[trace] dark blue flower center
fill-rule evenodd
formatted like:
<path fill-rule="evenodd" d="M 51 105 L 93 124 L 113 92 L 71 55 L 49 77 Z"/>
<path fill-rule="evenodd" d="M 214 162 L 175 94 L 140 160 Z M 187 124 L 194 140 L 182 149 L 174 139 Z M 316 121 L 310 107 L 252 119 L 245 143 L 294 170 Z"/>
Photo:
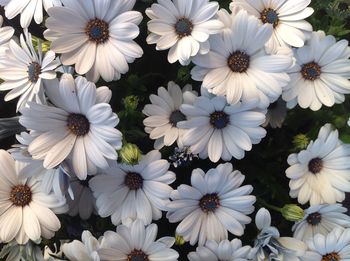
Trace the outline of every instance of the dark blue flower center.
<path fill-rule="evenodd" d="M 186 117 L 181 111 L 177 110 L 172 112 L 169 118 L 169 122 L 175 127 L 178 122 L 186 120 Z"/>
<path fill-rule="evenodd" d="M 215 193 L 211 194 L 207 194 L 202 197 L 199 202 L 199 205 L 203 212 L 207 213 L 210 212 L 214 212 L 220 205 L 220 200 L 217 194 Z"/>
<path fill-rule="evenodd" d="M 178 34 L 180 38 L 186 36 L 190 35 L 193 29 L 193 25 L 191 21 L 189 19 L 185 18 L 181 18 L 176 22 L 175 26 L 175 30 L 177 34 Z"/>
<path fill-rule="evenodd" d="M 321 172 L 321 171 L 323 167 L 323 163 L 322 159 L 318 158 L 314 158 L 309 161 L 308 166 L 309 171 L 313 173 L 313 174 L 317 174 L 317 173 Z"/>
<path fill-rule="evenodd" d="M 316 212 L 309 214 L 306 220 L 307 220 L 308 224 L 313 225 L 311 226 L 315 226 L 318 225 L 321 221 L 322 217 L 320 213 Z"/>
<path fill-rule="evenodd" d="M 317 63 L 313 62 L 305 64 L 302 67 L 301 73 L 304 79 L 313 81 L 319 78 L 321 74 L 321 68 Z"/>
<path fill-rule="evenodd" d="M 88 119 L 83 115 L 81 114 L 77 114 L 73 113 L 69 115 L 67 119 L 67 126 L 70 131 L 77 136 L 83 136 L 87 134 L 89 132 L 90 128 L 90 123 Z"/>
<path fill-rule="evenodd" d="M 250 56 L 245 53 L 245 52 L 240 51 L 236 51 L 230 55 L 227 61 L 227 64 L 229 67 L 233 72 L 242 73 L 246 72 L 249 67 L 250 63 Z"/>
<path fill-rule="evenodd" d="M 26 185 L 18 185 L 13 187 L 10 193 L 10 199 L 15 206 L 23 207 L 29 204 L 32 200 L 32 193 L 30 188 Z"/>
<path fill-rule="evenodd" d="M 125 177 L 124 184 L 131 190 L 137 190 L 142 188 L 143 186 L 143 180 L 142 176 L 138 173 L 133 172 L 129 172 Z"/>
<path fill-rule="evenodd" d="M 226 127 L 229 122 L 229 117 L 225 112 L 221 111 L 214 111 L 210 116 L 210 123 L 214 128 L 218 129 L 222 129 Z"/>
<path fill-rule="evenodd" d="M 106 42 L 109 38 L 109 24 L 104 21 L 96 18 L 94 19 L 89 21 L 87 25 L 86 24 L 85 32 L 89 38 L 89 40 L 95 42 L 99 44 Z"/>
<path fill-rule="evenodd" d="M 278 15 L 276 11 L 270 8 L 266 8 L 268 9 L 264 9 L 261 13 L 261 15 L 260 19 L 261 19 L 263 23 L 267 23 L 272 24 L 275 28 L 278 25 L 279 19 Z"/>
<path fill-rule="evenodd" d="M 141 250 L 136 250 L 136 249 L 132 251 L 127 257 L 127 261 L 147 261 L 149 260 L 147 255 Z"/>
<path fill-rule="evenodd" d="M 27 70 L 29 80 L 33 83 L 36 83 L 39 78 L 39 76 L 41 72 L 41 65 L 36 62 L 32 62 L 28 67 L 28 72 Z"/>

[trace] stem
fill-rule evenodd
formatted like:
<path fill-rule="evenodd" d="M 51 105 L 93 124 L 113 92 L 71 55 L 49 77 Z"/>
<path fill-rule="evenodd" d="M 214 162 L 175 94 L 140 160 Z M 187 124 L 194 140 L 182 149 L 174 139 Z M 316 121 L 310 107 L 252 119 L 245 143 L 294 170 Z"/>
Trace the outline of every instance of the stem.
<path fill-rule="evenodd" d="M 280 208 L 276 206 L 269 204 L 265 201 L 263 199 L 259 199 L 259 197 L 257 200 L 258 204 L 259 204 L 267 208 L 281 213 L 282 212 L 282 208 Z"/>

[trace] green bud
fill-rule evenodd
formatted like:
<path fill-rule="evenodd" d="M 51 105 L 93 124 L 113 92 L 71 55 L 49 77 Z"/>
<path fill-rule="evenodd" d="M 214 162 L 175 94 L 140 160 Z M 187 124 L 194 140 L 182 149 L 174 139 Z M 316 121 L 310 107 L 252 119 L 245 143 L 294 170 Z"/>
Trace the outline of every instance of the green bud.
<path fill-rule="evenodd" d="M 181 246 L 185 244 L 185 241 L 183 237 L 177 234 L 175 236 L 175 244 L 179 246 Z"/>
<path fill-rule="evenodd" d="M 286 220 L 295 222 L 300 221 L 304 218 L 304 211 L 302 208 L 295 204 L 286 204 L 281 210 L 282 215 Z"/>
<path fill-rule="evenodd" d="M 294 147 L 297 149 L 302 150 L 306 148 L 308 146 L 309 142 L 309 138 L 304 134 L 299 134 L 295 136 L 294 135 L 293 141 Z"/>
<path fill-rule="evenodd" d="M 123 103 L 126 110 L 128 111 L 132 111 L 136 110 L 137 107 L 139 102 L 139 98 L 138 97 L 134 95 L 129 95 L 131 96 L 128 96 L 123 99 Z"/>
<path fill-rule="evenodd" d="M 122 162 L 131 165 L 135 165 L 140 161 L 141 157 L 141 152 L 139 148 L 134 144 L 128 143 L 126 143 L 119 152 Z"/>

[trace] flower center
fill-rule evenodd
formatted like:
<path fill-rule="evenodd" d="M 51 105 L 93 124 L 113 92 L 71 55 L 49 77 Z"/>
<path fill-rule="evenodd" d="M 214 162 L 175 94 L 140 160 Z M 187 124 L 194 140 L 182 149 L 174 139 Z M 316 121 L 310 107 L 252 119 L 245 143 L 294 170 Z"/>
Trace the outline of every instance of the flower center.
<path fill-rule="evenodd" d="M 29 80 L 33 83 L 36 83 L 39 78 L 39 76 L 41 72 L 41 65 L 36 62 L 32 62 L 28 67 L 28 72 L 27 70 Z"/>
<path fill-rule="evenodd" d="M 88 36 L 90 41 L 96 42 L 97 44 L 101 44 L 105 42 L 109 39 L 109 27 L 108 23 L 104 21 L 97 18 L 94 19 L 89 21 L 86 26 L 85 31 L 85 32 Z"/>
<path fill-rule="evenodd" d="M 308 167 L 309 171 L 313 173 L 313 174 L 317 174 L 318 173 L 322 170 L 323 166 L 323 163 L 322 159 L 318 158 L 315 158 L 311 160 L 310 161 L 308 165 Z"/>
<path fill-rule="evenodd" d="M 321 74 L 321 68 L 317 63 L 313 62 L 310 63 L 306 64 L 305 63 L 302 67 L 301 73 L 304 79 L 313 81 L 319 78 Z"/>
<path fill-rule="evenodd" d="M 132 251 L 127 257 L 127 261 L 147 261 L 149 260 L 147 255 L 141 250 L 136 250 L 136 249 Z"/>
<path fill-rule="evenodd" d="M 307 219 L 306 219 L 308 223 L 309 224 L 313 226 L 314 226 L 318 225 L 321 221 L 322 217 L 320 213 L 316 212 L 314 213 L 310 213 L 312 214 L 308 215 Z"/>
<path fill-rule="evenodd" d="M 275 28 L 278 25 L 279 19 L 278 15 L 276 11 L 270 8 L 266 8 L 268 9 L 264 9 L 261 13 L 261 15 L 260 19 L 261 19 L 263 23 L 267 23 L 272 24 Z"/>
<path fill-rule="evenodd" d="M 129 172 L 125 177 L 124 184 L 131 190 L 137 190 L 142 188 L 143 186 L 143 179 L 141 175 L 139 173 Z"/>
<path fill-rule="evenodd" d="M 221 111 L 216 111 L 211 114 L 210 115 L 210 124 L 217 129 L 222 129 L 226 127 L 229 122 L 229 117 L 225 112 Z"/>
<path fill-rule="evenodd" d="M 237 51 L 230 55 L 227 61 L 227 63 L 230 69 L 234 72 L 236 72 L 241 73 L 246 72 L 249 67 L 250 61 L 250 57 L 245 52 Z"/>
<path fill-rule="evenodd" d="M 18 185 L 13 187 L 10 193 L 10 199 L 15 206 L 18 206 L 23 207 L 29 204 L 32 200 L 32 193 L 30 188 L 26 185 Z"/>
<path fill-rule="evenodd" d="M 329 253 L 325 255 L 323 255 L 321 261 L 340 261 L 341 259 L 338 253 L 332 252 L 333 253 Z"/>
<path fill-rule="evenodd" d="M 169 118 L 169 120 L 173 127 L 175 127 L 178 122 L 186 120 L 186 117 L 181 111 L 177 110 L 172 112 Z"/>
<path fill-rule="evenodd" d="M 191 21 L 189 19 L 185 18 L 181 18 L 176 22 L 175 26 L 175 30 L 178 35 L 180 38 L 191 35 L 193 29 L 193 25 Z"/>
<path fill-rule="evenodd" d="M 77 136 L 82 136 L 86 135 L 89 131 L 90 129 L 90 124 L 88 120 L 84 115 L 72 113 L 72 114 L 69 115 L 67 119 L 67 126 L 70 131 Z"/>
<path fill-rule="evenodd" d="M 207 213 L 210 212 L 214 212 L 220 205 L 220 200 L 217 194 L 215 193 L 211 194 L 207 194 L 202 197 L 199 202 L 199 205 L 203 212 Z"/>

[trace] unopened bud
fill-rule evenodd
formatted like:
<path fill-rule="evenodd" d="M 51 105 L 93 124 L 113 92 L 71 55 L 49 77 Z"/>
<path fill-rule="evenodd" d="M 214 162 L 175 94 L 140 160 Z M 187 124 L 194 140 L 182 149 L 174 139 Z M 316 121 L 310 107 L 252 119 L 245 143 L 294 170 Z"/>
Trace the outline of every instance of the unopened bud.
<path fill-rule="evenodd" d="M 140 149 L 134 144 L 128 143 L 126 144 L 125 144 L 119 152 L 119 154 L 122 160 L 122 162 L 131 165 L 137 165 L 141 158 L 141 153 Z"/>
<path fill-rule="evenodd" d="M 304 211 L 302 208 L 295 204 L 286 204 L 281 210 L 281 212 L 283 216 L 286 220 L 295 222 L 300 221 L 304 218 Z"/>

